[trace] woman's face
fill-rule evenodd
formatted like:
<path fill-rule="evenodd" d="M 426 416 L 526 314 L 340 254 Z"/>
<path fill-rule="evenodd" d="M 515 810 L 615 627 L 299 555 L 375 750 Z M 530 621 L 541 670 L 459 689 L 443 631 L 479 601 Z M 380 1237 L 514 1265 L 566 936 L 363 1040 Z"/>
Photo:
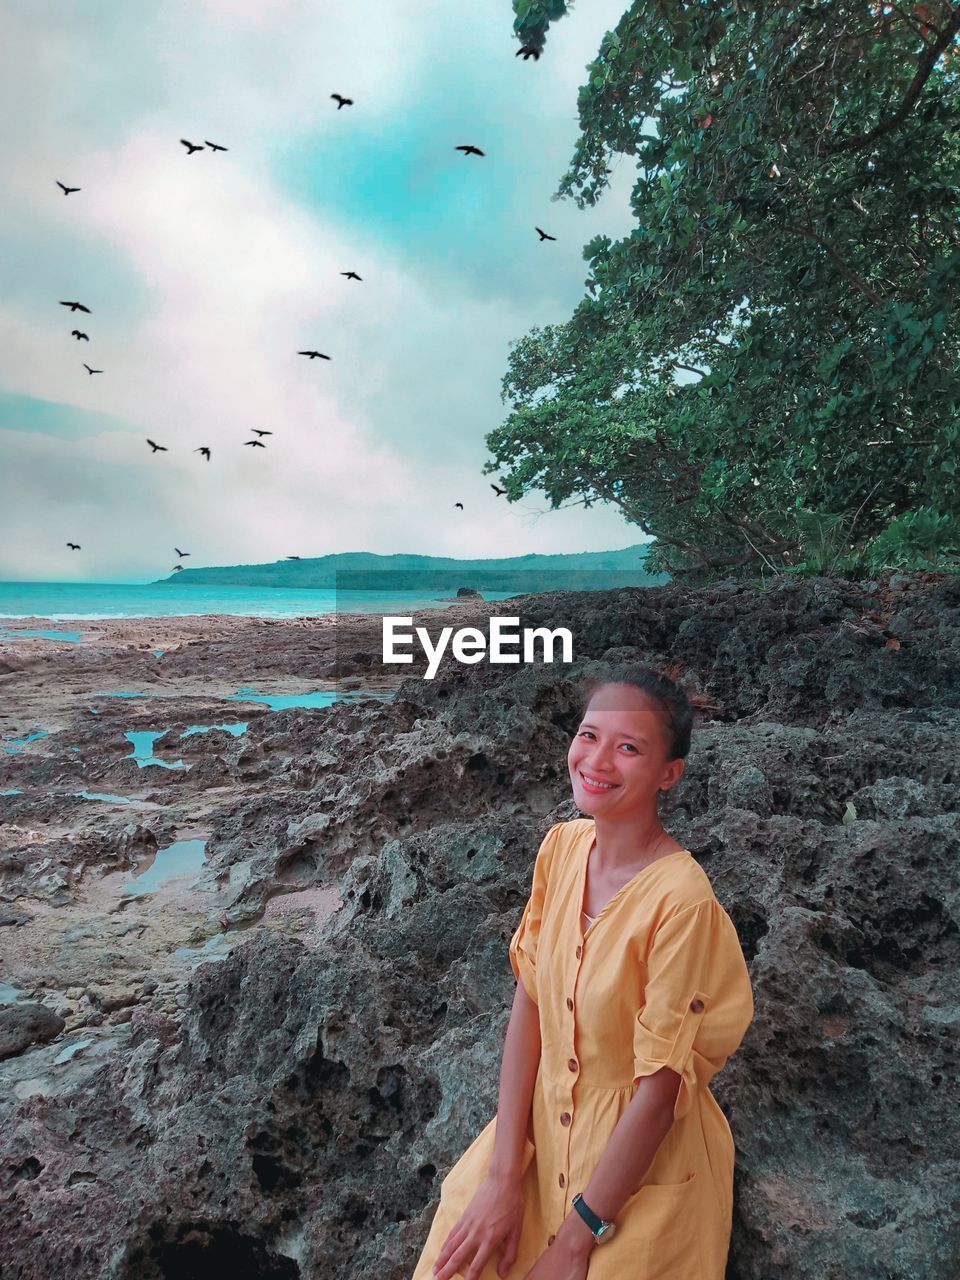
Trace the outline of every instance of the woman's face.
<path fill-rule="evenodd" d="M 683 760 L 667 761 L 669 745 L 664 727 L 646 694 L 632 685 L 608 684 L 595 690 L 568 751 L 568 764 L 574 801 L 583 813 L 599 817 L 650 819 L 656 812 L 657 792 L 672 786 L 682 774 L 685 764 Z M 606 785 L 593 787 L 590 781 Z"/>

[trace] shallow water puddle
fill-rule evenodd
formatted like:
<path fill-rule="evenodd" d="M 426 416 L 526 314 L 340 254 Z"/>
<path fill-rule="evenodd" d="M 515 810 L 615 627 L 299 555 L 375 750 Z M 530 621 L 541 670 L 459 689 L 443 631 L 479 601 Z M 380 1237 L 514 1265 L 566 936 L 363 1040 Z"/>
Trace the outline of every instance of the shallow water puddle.
<path fill-rule="evenodd" d="M 104 793 L 95 793 L 84 790 L 73 794 L 77 797 L 92 801 L 112 802 L 126 804 L 132 802 L 130 798 Z"/>
<path fill-rule="evenodd" d="M 212 730 L 223 730 L 238 738 L 248 729 L 248 722 L 236 722 L 229 724 L 203 725 L 195 725 L 191 726 L 179 736 L 183 738 L 197 734 L 206 733 Z"/>
<path fill-rule="evenodd" d="M 0 791 L 0 796 L 9 796 L 22 794 L 21 789 L 14 788 Z"/>
<path fill-rule="evenodd" d="M 67 1045 L 53 1060 L 53 1065 L 58 1065 L 67 1062 L 79 1052 L 94 1043 L 93 1039 L 88 1039 Z"/>
<path fill-rule="evenodd" d="M 152 862 L 147 869 L 121 887 L 125 897 L 137 897 L 154 892 L 167 880 L 196 873 L 204 866 L 206 839 L 182 839 L 157 852 Z"/>
<path fill-rule="evenodd" d="M 48 735 L 48 731 L 42 729 L 21 738 L 7 739 L 0 742 L 0 745 L 7 754 L 17 754 L 22 752 L 25 745 L 32 741 L 34 741 Z"/>
<path fill-rule="evenodd" d="M 0 981 L 0 1005 L 19 1003 L 25 1003 L 22 990 L 8 983 Z"/>
<path fill-rule="evenodd" d="M 138 698 L 144 698 L 149 696 L 147 693 L 141 692 L 113 691 L 111 692 L 98 692 L 92 695 L 95 697 L 105 697 L 131 699 Z"/>
<path fill-rule="evenodd" d="M 150 765 L 155 765 L 170 769 L 188 769 L 192 767 L 182 761 L 170 762 L 159 759 L 153 753 L 153 747 L 156 740 L 164 736 L 166 731 L 128 731 L 123 735 L 132 743 L 133 751 L 125 759 L 135 759 L 140 768 Z"/>
<path fill-rule="evenodd" d="M 226 700 L 263 703 L 273 711 L 292 708 L 321 708 L 330 706 L 339 701 L 347 701 L 371 697 L 383 700 L 391 698 L 394 694 L 359 690 L 347 690 L 340 692 L 333 690 L 321 690 L 298 694 L 276 695 L 268 695 L 260 693 L 253 689 L 245 687 L 238 690 L 235 695 L 228 696 Z"/>
<path fill-rule="evenodd" d="M 337 699 L 338 695 L 330 691 L 317 691 L 306 693 L 282 695 L 266 695 L 249 688 L 242 688 L 234 695 L 228 696 L 225 700 L 247 702 L 255 702 L 263 704 L 273 711 L 295 707 L 315 708 L 331 706 Z"/>
<path fill-rule="evenodd" d="M 91 633 L 85 632 L 62 631 L 53 629 L 22 629 L 10 630 L 6 628 L 0 628 L 0 641 L 13 641 L 25 637 L 67 641 L 74 643 L 79 642 L 81 636 Z"/>

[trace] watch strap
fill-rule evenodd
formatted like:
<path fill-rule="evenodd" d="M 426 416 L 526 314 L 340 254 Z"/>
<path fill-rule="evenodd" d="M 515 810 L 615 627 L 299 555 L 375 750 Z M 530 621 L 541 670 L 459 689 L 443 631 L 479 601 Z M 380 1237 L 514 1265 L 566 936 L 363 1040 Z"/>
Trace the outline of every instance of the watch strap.
<path fill-rule="evenodd" d="M 595 1213 L 586 1203 L 581 1193 L 577 1193 L 572 1202 L 577 1211 L 586 1223 L 597 1240 L 601 1240 L 606 1232 L 610 1231 L 613 1224 L 606 1222 Z"/>

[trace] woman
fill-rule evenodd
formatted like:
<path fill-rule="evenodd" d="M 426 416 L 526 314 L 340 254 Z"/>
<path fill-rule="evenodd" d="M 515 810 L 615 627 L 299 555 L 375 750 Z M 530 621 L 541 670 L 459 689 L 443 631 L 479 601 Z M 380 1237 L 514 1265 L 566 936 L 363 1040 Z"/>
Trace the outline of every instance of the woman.
<path fill-rule="evenodd" d="M 731 1230 L 735 1147 L 728 1123 L 707 1085 L 739 1045 L 754 1013 L 749 975 L 734 925 L 715 897 L 707 874 L 659 823 L 657 800 L 683 777 L 694 712 L 684 692 L 669 679 L 643 666 L 619 673 L 616 682 L 592 683 L 567 757 L 573 796 L 585 818 L 551 827 L 537 854 L 531 893 L 508 951 L 518 984 L 503 1055 L 497 1113 L 442 1182 L 439 1206 L 412 1280 L 585 1280 L 658 1280 L 723 1280 Z"/>

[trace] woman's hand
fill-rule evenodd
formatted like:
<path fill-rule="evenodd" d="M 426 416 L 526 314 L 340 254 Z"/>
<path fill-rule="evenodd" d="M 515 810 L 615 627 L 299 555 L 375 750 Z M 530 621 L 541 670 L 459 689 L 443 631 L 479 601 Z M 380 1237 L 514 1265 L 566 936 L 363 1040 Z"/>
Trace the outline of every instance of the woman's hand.
<path fill-rule="evenodd" d="M 505 1278 L 516 1259 L 522 1228 L 525 1208 L 521 1178 L 500 1178 L 488 1174 L 478 1188 L 473 1198 L 445 1240 L 434 1266 L 434 1280 L 447 1280 L 461 1271 L 465 1280 L 476 1280 L 490 1257 L 498 1252 L 502 1253 L 497 1273 Z"/>
<path fill-rule="evenodd" d="M 553 1242 L 540 1256 L 534 1265 L 524 1276 L 522 1280 L 586 1280 L 592 1246 L 583 1245 L 579 1232 L 575 1235 L 558 1233 Z"/>

